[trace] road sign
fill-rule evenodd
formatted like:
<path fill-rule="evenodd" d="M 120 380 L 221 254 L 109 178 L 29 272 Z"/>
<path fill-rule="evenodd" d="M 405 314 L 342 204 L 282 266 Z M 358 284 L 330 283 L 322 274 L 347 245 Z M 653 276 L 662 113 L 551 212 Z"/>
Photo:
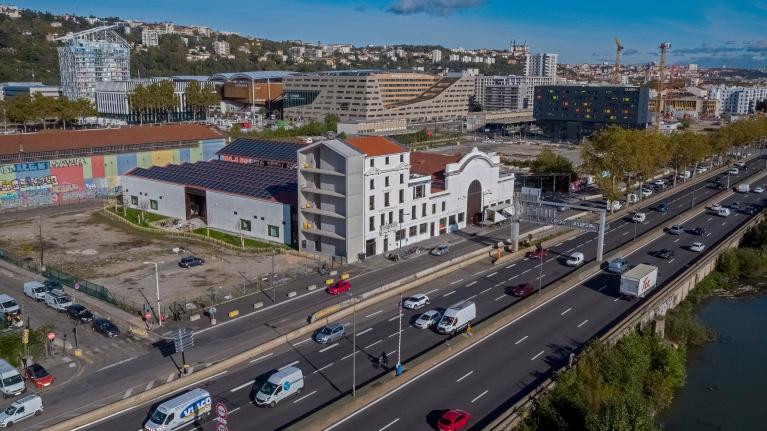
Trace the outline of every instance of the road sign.
<path fill-rule="evenodd" d="M 152 319 L 151 318 L 151 313 L 150 311 L 146 311 L 144 316 L 146 320 Z"/>
<path fill-rule="evenodd" d="M 218 417 L 222 419 L 227 419 L 228 415 L 228 410 L 224 404 L 218 401 L 215 405 L 215 410 Z"/>
<path fill-rule="evenodd" d="M 182 352 L 194 347 L 194 334 L 192 330 L 187 328 L 183 328 L 177 330 L 173 337 L 174 346 L 176 352 Z"/>
<path fill-rule="evenodd" d="M 53 332 L 49 332 L 47 335 L 48 340 L 52 340 L 51 341 L 55 339 L 55 333 Z"/>
<path fill-rule="evenodd" d="M 74 288 L 75 290 L 79 290 L 80 288 L 80 283 L 78 282 L 74 284 Z"/>
<path fill-rule="evenodd" d="M 220 423 L 216 425 L 216 431 L 228 431 L 228 426 L 227 428 L 226 424 Z"/>

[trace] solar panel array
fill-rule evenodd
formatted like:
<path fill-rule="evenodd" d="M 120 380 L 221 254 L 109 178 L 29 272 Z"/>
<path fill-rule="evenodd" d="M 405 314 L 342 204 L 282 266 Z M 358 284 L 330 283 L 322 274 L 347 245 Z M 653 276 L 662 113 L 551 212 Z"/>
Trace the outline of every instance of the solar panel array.
<path fill-rule="evenodd" d="M 147 179 L 167 182 L 181 185 L 269 200 L 273 199 L 279 194 L 295 194 L 297 187 L 297 171 L 293 169 L 288 169 L 250 164 L 242 164 L 233 162 L 213 160 L 197 162 L 192 164 L 170 165 L 162 167 L 137 168 L 129 172 L 128 175 Z M 282 201 L 285 199 L 276 199 Z"/>
<path fill-rule="evenodd" d="M 267 160 L 282 161 L 294 164 L 297 162 L 297 151 L 304 146 L 301 144 L 257 139 L 239 138 L 223 148 L 216 154 L 231 156 L 246 157 L 261 160 Z"/>

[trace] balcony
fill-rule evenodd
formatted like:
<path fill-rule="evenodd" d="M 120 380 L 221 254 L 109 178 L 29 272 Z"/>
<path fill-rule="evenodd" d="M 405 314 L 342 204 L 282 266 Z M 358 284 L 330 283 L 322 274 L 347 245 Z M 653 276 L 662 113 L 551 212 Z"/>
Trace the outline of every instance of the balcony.
<path fill-rule="evenodd" d="M 322 189 L 314 187 L 310 187 L 305 185 L 301 187 L 301 191 L 305 193 L 310 193 L 323 195 L 343 198 L 346 195 L 330 190 Z"/>
<path fill-rule="evenodd" d="M 310 223 L 305 223 L 301 229 L 302 232 L 339 240 L 345 240 L 345 237 L 334 232 L 327 231 L 317 228 L 314 224 Z"/>
<path fill-rule="evenodd" d="M 345 219 L 344 215 L 331 211 L 323 210 L 318 208 L 312 207 L 305 207 L 300 210 L 307 214 L 311 214 L 340 219 Z"/>
<path fill-rule="evenodd" d="M 300 169 L 301 172 L 306 173 L 320 174 L 325 175 L 338 176 L 342 177 L 346 175 L 344 173 L 329 169 L 325 169 L 313 167 L 313 166 L 306 165 Z"/>

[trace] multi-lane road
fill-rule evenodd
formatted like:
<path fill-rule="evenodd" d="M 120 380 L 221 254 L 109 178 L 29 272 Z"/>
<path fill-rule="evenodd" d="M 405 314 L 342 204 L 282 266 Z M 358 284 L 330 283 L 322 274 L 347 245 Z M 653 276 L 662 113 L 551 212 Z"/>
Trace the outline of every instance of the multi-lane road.
<path fill-rule="evenodd" d="M 397 429 L 424 429 L 436 410 L 452 407 L 462 407 L 474 412 L 475 417 L 484 417 L 540 378 L 563 357 L 597 333 L 631 306 L 629 302 L 616 300 L 617 277 L 601 273 L 518 321 L 487 342 L 479 344 L 468 354 L 447 363 L 339 426 L 351 429 L 378 429 L 387 426 Z M 230 423 L 234 429 L 256 425 L 265 429 L 279 429 L 326 405 L 351 390 L 353 362 L 351 335 L 330 345 L 319 345 L 307 338 L 275 350 L 199 385 L 227 404 L 232 412 Z M 561 257 L 575 251 L 583 251 L 588 261 L 595 258 L 596 234 L 585 233 L 554 246 L 548 258 L 541 262 L 524 259 L 495 267 L 483 262 L 474 264 L 418 288 L 416 292 L 429 294 L 432 307 L 445 308 L 464 299 L 472 299 L 477 305 L 479 320 L 510 306 L 519 299 L 507 294 L 507 287 L 524 282 L 540 283 L 543 287 L 576 270 L 563 265 Z M 356 377 L 358 385 L 382 374 L 372 360 L 383 352 L 389 353 L 392 363 L 396 362 L 399 333 L 398 300 L 388 300 L 356 312 L 356 331 L 351 319 L 342 320 L 348 335 L 357 334 Z M 685 223 L 688 227 L 705 226 L 709 232 L 701 239 L 687 234 L 671 237 L 663 236 L 630 257 L 631 263 L 650 262 L 661 266 L 660 283 L 666 280 L 699 255 L 682 248 L 697 238 L 710 246 L 748 218 L 742 213 L 724 219 L 705 213 Z M 605 242 L 605 251 L 633 241 L 635 229 L 637 237 L 658 226 L 680 222 L 678 215 L 690 208 L 693 202 L 693 188 L 674 192 L 663 200 L 671 206 L 669 212 L 663 215 L 647 207 L 648 218 L 643 224 L 634 224 L 628 218 L 612 221 Z M 251 402 L 260 383 L 272 372 L 289 365 L 299 366 L 307 377 L 304 392 L 272 409 L 257 409 Z M 423 310 L 404 312 L 401 349 L 403 363 L 446 338 L 430 330 L 415 329 L 411 324 Z M 151 406 L 144 405 L 93 424 L 90 429 L 117 431 L 139 429 Z M 700 202 L 720 192 L 704 182 L 694 186 L 694 201 Z M 678 250 L 673 260 L 662 261 L 646 253 L 666 247 Z M 738 196 L 743 201 L 759 201 L 757 194 Z M 732 178 L 733 183 L 754 173 L 753 169 Z M 207 423 L 202 429 L 214 429 L 213 423 Z M 448 370 L 461 371 L 456 377 Z M 474 363 L 481 357 L 481 368 Z M 131 370 L 115 370 L 122 374 Z"/>

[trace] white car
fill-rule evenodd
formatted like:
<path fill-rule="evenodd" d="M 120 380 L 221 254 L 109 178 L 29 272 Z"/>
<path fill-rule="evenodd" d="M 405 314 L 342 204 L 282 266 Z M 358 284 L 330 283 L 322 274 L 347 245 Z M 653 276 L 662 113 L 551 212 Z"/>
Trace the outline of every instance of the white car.
<path fill-rule="evenodd" d="M 703 166 L 698 166 L 696 169 L 696 173 L 704 173 L 708 171 L 707 167 Z"/>
<path fill-rule="evenodd" d="M 646 213 L 642 212 L 636 212 L 632 217 L 632 221 L 635 223 L 643 223 L 646 219 Z"/>
<path fill-rule="evenodd" d="M 652 195 L 653 194 L 653 190 L 649 188 L 643 188 L 641 191 L 642 196 L 644 197 L 648 197 Z"/>
<path fill-rule="evenodd" d="M 660 179 L 653 181 L 653 185 L 660 186 L 665 186 L 666 182 L 664 181 L 666 180 Z"/>
<path fill-rule="evenodd" d="M 421 329 L 427 329 L 432 326 L 439 322 L 442 315 L 441 311 L 435 310 L 431 310 L 424 313 L 414 322 L 414 326 Z"/>
<path fill-rule="evenodd" d="M 762 187 L 755 187 L 753 190 L 754 193 L 762 193 L 764 192 L 764 188 Z"/>
<path fill-rule="evenodd" d="M 429 304 L 429 299 L 427 295 L 423 294 L 416 294 L 409 297 L 404 300 L 402 306 L 407 309 L 417 309 Z"/>
<path fill-rule="evenodd" d="M 696 252 L 701 252 L 705 249 L 705 245 L 703 243 L 699 242 L 693 242 L 689 247 L 690 250 Z"/>
<path fill-rule="evenodd" d="M 717 203 L 712 205 L 711 205 L 710 209 L 715 212 L 717 212 L 722 209 L 724 208 L 721 204 Z"/>

